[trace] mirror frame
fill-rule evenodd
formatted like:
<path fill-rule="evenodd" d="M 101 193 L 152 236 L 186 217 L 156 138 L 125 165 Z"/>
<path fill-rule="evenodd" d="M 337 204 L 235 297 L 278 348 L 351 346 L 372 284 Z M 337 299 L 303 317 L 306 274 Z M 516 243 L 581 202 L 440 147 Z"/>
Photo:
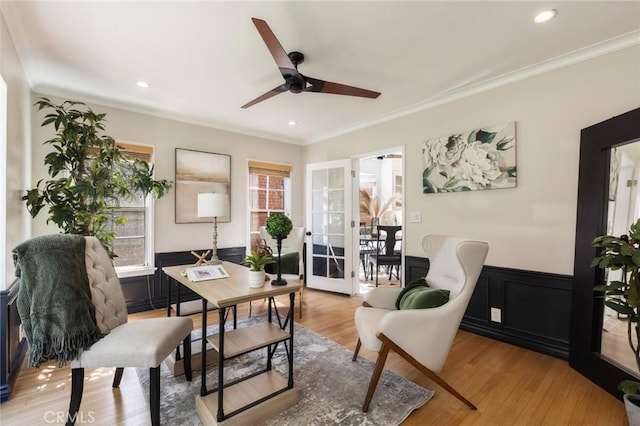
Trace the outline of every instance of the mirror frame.
<path fill-rule="evenodd" d="M 592 126 L 582 129 L 581 134 L 575 244 L 573 295 L 572 296 L 571 333 L 569 364 L 576 370 L 616 397 L 621 398 L 622 392 L 617 389 L 617 384 L 626 379 L 638 380 L 628 369 L 600 355 L 604 306 L 603 299 L 595 297 L 593 287 L 604 280 L 604 270 L 597 268 L 591 268 L 590 263 L 597 254 L 597 250 L 591 244 L 595 236 L 607 234 L 607 224 L 610 154 L 612 147 L 626 142 L 630 142 L 640 138 L 640 107 Z"/>

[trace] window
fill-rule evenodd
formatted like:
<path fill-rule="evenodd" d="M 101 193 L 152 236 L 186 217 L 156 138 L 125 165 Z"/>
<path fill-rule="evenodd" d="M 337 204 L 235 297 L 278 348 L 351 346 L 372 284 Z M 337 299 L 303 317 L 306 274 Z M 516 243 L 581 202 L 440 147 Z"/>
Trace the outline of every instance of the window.
<path fill-rule="evenodd" d="M 154 263 L 153 254 L 153 197 L 149 194 L 146 198 L 141 194 L 131 200 L 121 199 L 118 207 L 115 211 L 115 217 L 127 217 L 125 225 L 112 225 L 116 236 L 114 242 L 113 249 L 117 256 L 113 261 L 119 276 L 136 275 L 149 267 L 148 273 L 152 273 L 152 267 Z M 153 154 L 153 147 L 127 143 L 117 142 L 118 146 L 122 148 L 126 156 L 139 159 L 151 163 Z"/>
<path fill-rule="evenodd" d="M 291 166 L 253 161 L 249 161 L 249 236 L 249 247 L 253 247 L 257 243 L 260 238 L 259 233 L 260 227 L 265 225 L 267 217 L 273 212 L 282 212 L 286 214 L 290 212 L 291 189 L 290 180 Z"/>

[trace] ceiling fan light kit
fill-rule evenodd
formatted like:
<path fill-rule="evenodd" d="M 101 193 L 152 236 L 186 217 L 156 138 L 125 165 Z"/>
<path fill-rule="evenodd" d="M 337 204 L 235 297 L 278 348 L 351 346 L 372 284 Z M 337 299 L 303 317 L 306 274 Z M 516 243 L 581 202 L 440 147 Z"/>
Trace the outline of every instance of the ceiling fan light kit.
<path fill-rule="evenodd" d="M 241 107 L 245 109 L 270 98 L 278 94 L 288 91 L 292 93 L 311 92 L 325 93 L 370 98 L 377 98 L 381 93 L 365 89 L 327 81 L 305 76 L 298 71 L 298 65 L 304 62 L 304 54 L 297 51 L 293 51 L 287 54 L 265 21 L 257 18 L 251 18 L 271 54 L 274 59 L 285 82 L 279 86 L 254 99 Z"/>

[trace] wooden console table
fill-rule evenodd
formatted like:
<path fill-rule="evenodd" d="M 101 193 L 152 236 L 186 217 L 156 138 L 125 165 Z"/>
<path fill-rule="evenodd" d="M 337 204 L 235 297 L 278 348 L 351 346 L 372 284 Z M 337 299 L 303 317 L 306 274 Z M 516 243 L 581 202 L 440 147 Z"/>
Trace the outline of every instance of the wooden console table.
<path fill-rule="evenodd" d="M 201 376 L 201 386 L 200 395 L 196 396 L 196 412 L 204 425 L 225 425 L 255 423 L 263 421 L 296 404 L 299 399 L 293 381 L 294 306 L 295 294 L 302 287 L 301 283 L 289 283 L 284 286 L 272 286 L 268 281 L 263 288 L 255 289 L 248 286 L 248 268 L 224 261 L 223 266 L 231 277 L 227 278 L 197 282 L 192 282 L 182 275 L 182 270 L 192 265 L 166 267 L 161 270 L 171 279 L 197 293 L 202 299 L 202 335 L 206 336 L 206 315 L 209 303 L 217 306 L 219 315 L 219 334 L 202 339 Z M 269 300 L 268 317 L 267 322 L 257 324 L 228 331 L 224 328 L 227 309 L 242 303 L 266 298 Z M 225 360 L 262 348 L 267 348 L 266 368 L 262 372 L 225 384 L 224 375 Z M 208 390 L 206 383 L 206 345 L 208 341 L 218 353 L 218 388 Z M 283 343 L 287 352 L 288 364 L 288 377 L 283 377 L 272 369 L 271 359 L 278 343 Z M 275 307 L 274 296 L 289 294 L 290 303 L 287 317 L 281 318 Z"/>

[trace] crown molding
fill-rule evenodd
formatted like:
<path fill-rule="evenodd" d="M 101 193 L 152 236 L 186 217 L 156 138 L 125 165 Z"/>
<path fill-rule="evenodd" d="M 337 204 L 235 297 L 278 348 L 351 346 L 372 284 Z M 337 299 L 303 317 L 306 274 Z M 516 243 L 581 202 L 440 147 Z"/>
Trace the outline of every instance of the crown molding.
<path fill-rule="evenodd" d="M 636 30 L 618 37 L 594 44 L 548 60 L 478 83 L 467 85 L 435 96 L 419 103 L 346 127 L 310 139 L 304 144 L 312 144 L 320 142 L 378 124 L 412 114 L 421 111 L 504 86 L 565 67 L 612 53 L 636 45 L 640 45 L 640 30 Z"/>

